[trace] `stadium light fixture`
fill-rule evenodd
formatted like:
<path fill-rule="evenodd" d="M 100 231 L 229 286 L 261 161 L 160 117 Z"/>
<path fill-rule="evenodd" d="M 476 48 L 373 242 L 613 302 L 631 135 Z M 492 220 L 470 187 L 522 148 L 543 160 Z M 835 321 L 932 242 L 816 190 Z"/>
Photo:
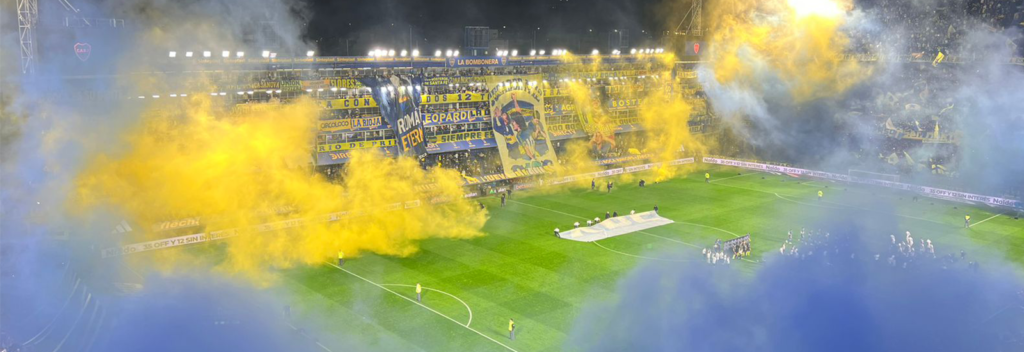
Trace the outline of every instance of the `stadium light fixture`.
<path fill-rule="evenodd" d="M 442 53 L 442 51 L 440 50 L 436 50 L 435 53 L 435 57 L 441 57 Z"/>
<path fill-rule="evenodd" d="M 156 99 L 161 97 L 158 95 L 152 95 L 152 98 Z"/>
<path fill-rule="evenodd" d="M 185 55 L 187 58 L 191 58 L 193 56 L 193 52 L 191 51 L 187 51 L 185 54 Z"/>
<path fill-rule="evenodd" d="M 407 50 L 403 50 L 405 49 L 401 50 L 400 55 L 402 57 L 406 57 L 408 53 Z"/>
<path fill-rule="evenodd" d="M 225 92 L 219 92 L 219 95 L 222 96 L 226 96 L 227 93 Z"/>
<path fill-rule="evenodd" d="M 271 53 L 267 50 L 263 50 L 265 51 L 262 51 L 261 56 L 264 58 L 269 58 Z"/>
<path fill-rule="evenodd" d="M 633 55 L 635 55 L 637 51 L 638 50 L 634 48 L 630 50 L 630 54 Z"/>
<path fill-rule="evenodd" d="M 656 51 L 656 53 L 663 53 L 664 51 L 664 49 L 662 48 L 657 48 Z"/>
<path fill-rule="evenodd" d="M 267 89 L 266 94 L 272 94 L 273 92 L 272 90 L 268 90 Z"/>
<path fill-rule="evenodd" d="M 453 54 L 454 57 L 458 57 L 459 55 L 459 51 L 457 50 L 455 50 Z"/>
<path fill-rule="evenodd" d="M 245 54 L 243 51 L 239 51 L 237 52 L 236 53 L 236 57 L 239 58 L 243 58 Z"/>
<path fill-rule="evenodd" d="M 306 52 L 306 56 L 309 57 L 313 57 L 315 53 L 313 50 L 310 50 Z"/>
<path fill-rule="evenodd" d="M 183 94 L 178 95 L 181 97 L 186 97 L 189 95 L 183 93 Z"/>
<path fill-rule="evenodd" d="M 387 54 L 390 58 L 391 57 L 395 56 L 395 50 L 391 49 L 390 51 L 389 49 Z"/>
<path fill-rule="evenodd" d="M 512 50 L 511 55 L 512 56 L 514 57 L 518 55 L 518 51 L 516 50 Z"/>
<path fill-rule="evenodd" d="M 418 57 L 419 55 L 420 54 L 418 49 L 413 49 L 411 53 L 411 56 L 414 57 Z"/>
<path fill-rule="evenodd" d="M 138 99 L 145 99 L 145 96 L 138 96 Z"/>
<path fill-rule="evenodd" d="M 177 97 L 177 94 L 171 93 L 173 94 L 168 95 L 173 98 L 173 97 Z"/>
<path fill-rule="evenodd" d="M 323 92 L 324 90 L 323 88 L 319 88 L 318 87 L 317 92 Z"/>
<path fill-rule="evenodd" d="M 210 51 L 203 51 L 203 57 L 206 58 L 210 58 L 212 54 Z"/>
<path fill-rule="evenodd" d="M 214 92 L 214 93 L 209 94 L 212 96 L 218 96 L 218 93 Z"/>
<path fill-rule="evenodd" d="M 537 52 L 536 50 L 531 50 L 530 52 L 530 56 L 535 56 Z"/>
<path fill-rule="evenodd" d="M 248 95 L 253 95 L 254 93 L 254 91 L 250 91 L 252 90 L 248 91 L 247 92 Z"/>
<path fill-rule="evenodd" d="M 228 58 L 230 55 L 230 51 L 225 50 L 223 51 L 222 52 L 222 57 L 224 58 Z"/>
<path fill-rule="evenodd" d="M 376 53 L 376 50 L 372 50 L 368 52 L 368 56 L 370 57 L 374 57 Z"/>
<path fill-rule="evenodd" d="M 279 89 L 277 89 L 279 90 L 274 90 L 276 91 L 274 92 L 279 94 L 283 91 Z"/>
<path fill-rule="evenodd" d="M 338 88 L 336 87 L 332 87 L 329 89 L 333 92 L 337 92 L 338 90 Z"/>
<path fill-rule="evenodd" d="M 312 89 L 306 89 L 307 94 L 308 93 L 311 93 L 312 91 Z"/>
<path fill-rule="evenodd" d="M 451 57 L 453 53 L 453 51 L 449 49 L 449 50 L 446 51 L 445 54 L 446 57 Z"/>
<path fill-rule="evenodd" d="M 270 54 L 270 58 L 273 59 L 275 59 L 277 55 L 277 53 L 275 52 L 271 52 Z"/>
<path fill-rule="evenodd" d="M 599 50 L 597 49 L 593 49 L 591 54 L 594 55 L 599 55 Z"/>
<path fill-rule="evenodd" d="M 174 51 L 170 51 L 169 53 L 169 57 L 171 58 L 175 58 L 177 55 L 178 54 Z"/>

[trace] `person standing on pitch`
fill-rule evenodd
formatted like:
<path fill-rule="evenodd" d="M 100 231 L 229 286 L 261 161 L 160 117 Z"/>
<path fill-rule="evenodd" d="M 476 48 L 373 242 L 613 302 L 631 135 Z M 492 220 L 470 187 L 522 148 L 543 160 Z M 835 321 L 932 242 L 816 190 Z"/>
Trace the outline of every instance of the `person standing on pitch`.
<path fill-rule="evenodd" d="M 417 283 L 415 289 L 417 298 L 417 302 L 421 302 L 421 296 L 422 288 L 420 283 Z"/>
<path fill-rule="evenodd" d="M 501 203 L 501 207 L 504 207 L 506 203 L 506 194 L 502 193 L 500 197 Z"/>
<path fill-rule="evenodd" d="M 823 195 L 823 191 L 821 190 L 820 189 L 817 193 L 819 202 L 821 200 L 822 200 Z"/>
<path fill-rule="evenodd" d="M 654 207 L 654 210 L 657 215 L 658 214 L 659 208 L 656 204 Z"/>
<path fill-rule="evenodd" d="M 343 265 L 344 259 L 344 253 L 341 251 L 339 251 L 338 254 L 338 265 L 339 267 Z"/>
<path fill-rule="evenodd" d="M 710 182 L 710 175 L 709 173 L 705 173 L 705 182 L 708 183 Z"/>
<path fill-rule="evenodd" d="M 969 228 L 970 226 L 970 215 L 965 215 L 965 223 L 964 228 Z"/>
<path fill-rule="evenodd" d="M 514 331 L 515 329 L 515 325 L 514 320 L 510 318 L 508 329 L 509 331 L 510 340 L 514 340 L 515 339 L 515 335 Z"/>
<path fill-rule="evenodd" d="M 592 181 L 591 185 L 592 191 L 595 190 L 596 190 L 596 180 L 592 179 Z"/>

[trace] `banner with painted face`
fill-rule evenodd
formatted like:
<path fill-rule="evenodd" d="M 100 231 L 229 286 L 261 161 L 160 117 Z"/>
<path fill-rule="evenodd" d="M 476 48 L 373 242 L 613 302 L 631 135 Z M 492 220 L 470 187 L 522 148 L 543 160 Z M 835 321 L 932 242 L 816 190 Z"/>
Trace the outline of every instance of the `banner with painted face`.
<path fill-rule="evenodd" d="M 489 78 L 488 83 L 492 123 L 505 174 L 509 176 L 534 174 L 556 164 L 557 159 L 548 134 L 544 108 L 544 98 L 540 75 L 528 76 L 495 76 Z"/>
<path fill-rule="evenodd" d="M 423 120 L 420 113 L 421 93 L 420 77 L 394 75 L 388 78 L 367 78 L 362 80 L 363 84 L 371 89 L 371 93 L 388 125 L 392 126 L 396 132 L 398 151 L 400 155 L 419 157 L 426 154 L 425 135 L 423 129 Z"/>

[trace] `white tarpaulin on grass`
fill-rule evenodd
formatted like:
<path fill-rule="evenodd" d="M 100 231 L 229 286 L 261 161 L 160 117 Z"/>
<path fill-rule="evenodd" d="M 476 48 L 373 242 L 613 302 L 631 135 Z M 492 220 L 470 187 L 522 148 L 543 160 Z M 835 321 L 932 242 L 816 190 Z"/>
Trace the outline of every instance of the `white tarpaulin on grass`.
<path fill-rule="evenodd" d="M 560 238 L 583 242 L 591 242 L 647 229 L 673 223 L 673 220 L 661 217 L 654 211 L 647 212 L 610 218 L 588 227 L 584 225 L 579 228 L 565 231 L 560 234 Z"/>

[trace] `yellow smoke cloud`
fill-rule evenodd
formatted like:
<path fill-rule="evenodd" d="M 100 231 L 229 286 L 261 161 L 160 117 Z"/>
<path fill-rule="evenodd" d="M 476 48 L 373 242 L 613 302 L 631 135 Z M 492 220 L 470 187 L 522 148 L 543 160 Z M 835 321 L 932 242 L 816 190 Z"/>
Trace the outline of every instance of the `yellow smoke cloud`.
<path fill-rule="evenodd" d="M 844 23 L 843 11 L 851 6 L 846 2 L 835 2 L 828 0 L 724 0 L 709 4 L 709 18 L 707 22 L 712 24 L 708 54 L 705 58 L 720 83 L 744 86 L 755 86 L 760 83 L 757 74 L 761 68 L 769 69 L 788 86 L 794 101 L 801 102 L 840 94 L 870 75 L 870 69 L 852 60 L 845 60 L 842 56 L 849 43 L 849 38 L 839 29 Z"/>
<path fill-rule="evenodd" d="M 603 168 L 595 166 L 591 153 L 592 145 L 613 136 L 621 121 L 616 120 L 609 108 L 609 102 L 600 100 L 601 94 L 592 87 L 599 82 L 610 84 L 596 89 L 609 89 L 608 98 L 619 100 L 637 99 L 641 102 L 635 110 L 639 122 L 645 129 L 642 133 L 645 137 L 644 143 L 636 148 L 638 152 L 651 155 L 651 162 L 665 162 L 693 154 L 707 152 L 707 141 L 690 133 L 689 123 L 694 104 L 704 105 L 703 100 L 695 99 L 693 92 L 680 89 L 680 81 L 673 81 L 672 72 L 676 59 L 671 53 L 646 57 L 646 63 L 633 67 L 647 74 L 615 80 L 602 79 L 588 80 L 582 77 L 562 84 L 562 88 L 572 100 L 578 114 L 582 115 L 581 126 L 589 136 L 586 142 L 576 140 L 568 143 L 566 153 L 560 156 L 561 167 L 558 175 L 569 175 L 597 171 Z M 613 77 L 627 76 L 620 72 L 610 70 L 608 66 L 602 66 L 600 60 L 582 61 L 583 56 L 568 54 L 561 58 L 565 64 L 575 66 L 573 72 L 585 75 L 596 76 L 600 73 Z M 675 176 L 679 167 L 664 166 L 651 171 L 656 181 L 664 180 Z M 589 186 L 589 180 L 580 180 L 578 185 Z"/>
<path fill-rule="evenodd" d="M 321 263 L 343 250 L 348 258 L 366 252 L 405 257 L 417 252 L 419 241 L 429 238 L 467 238 L 479 235 L 487 214 L 463 198 L 462 179 L 455 171 L 438 168 L 423 170 L 413 158 L 388 158 L 375 151 L 354 151 L 341 184 L 331 183 L 311 171 L 309 165 L 320 107 L 306 97 L 290 104 L 266 104 L 263 108 L 232 112 L 213 101 L 218 98 L 195 94 L 170 106 L 154 102 L 147 106 L 138 125 L 124 134 L 126 148 L 117 154 L 93 156 L 75 179 L 75 191 L 69 203 L 76 213 L 85 215 L 108 206 L 125 215 L 129 221 L 149 227 L 156 222 L 198 216 L 208 231 L 241 228 L 240 235 L 213 243 L 223 243 L 226 259 L 216 264 L 217 269 L 266 283 L 268 268 Z M 136 255 L 164 270 L 186 268 L 209 261 L 184 250 L 164 250 L 150 255 Z M 255 225 L 298 218 L 310 220 L 300 227 L 266 232 L 252 231 Z M 167 236 L 144 230 L 133 232 L 126 242 L 138 242 Z M 323 221 L 323 215 L 348 210 L 350 215 L 336 221 Z"/>

